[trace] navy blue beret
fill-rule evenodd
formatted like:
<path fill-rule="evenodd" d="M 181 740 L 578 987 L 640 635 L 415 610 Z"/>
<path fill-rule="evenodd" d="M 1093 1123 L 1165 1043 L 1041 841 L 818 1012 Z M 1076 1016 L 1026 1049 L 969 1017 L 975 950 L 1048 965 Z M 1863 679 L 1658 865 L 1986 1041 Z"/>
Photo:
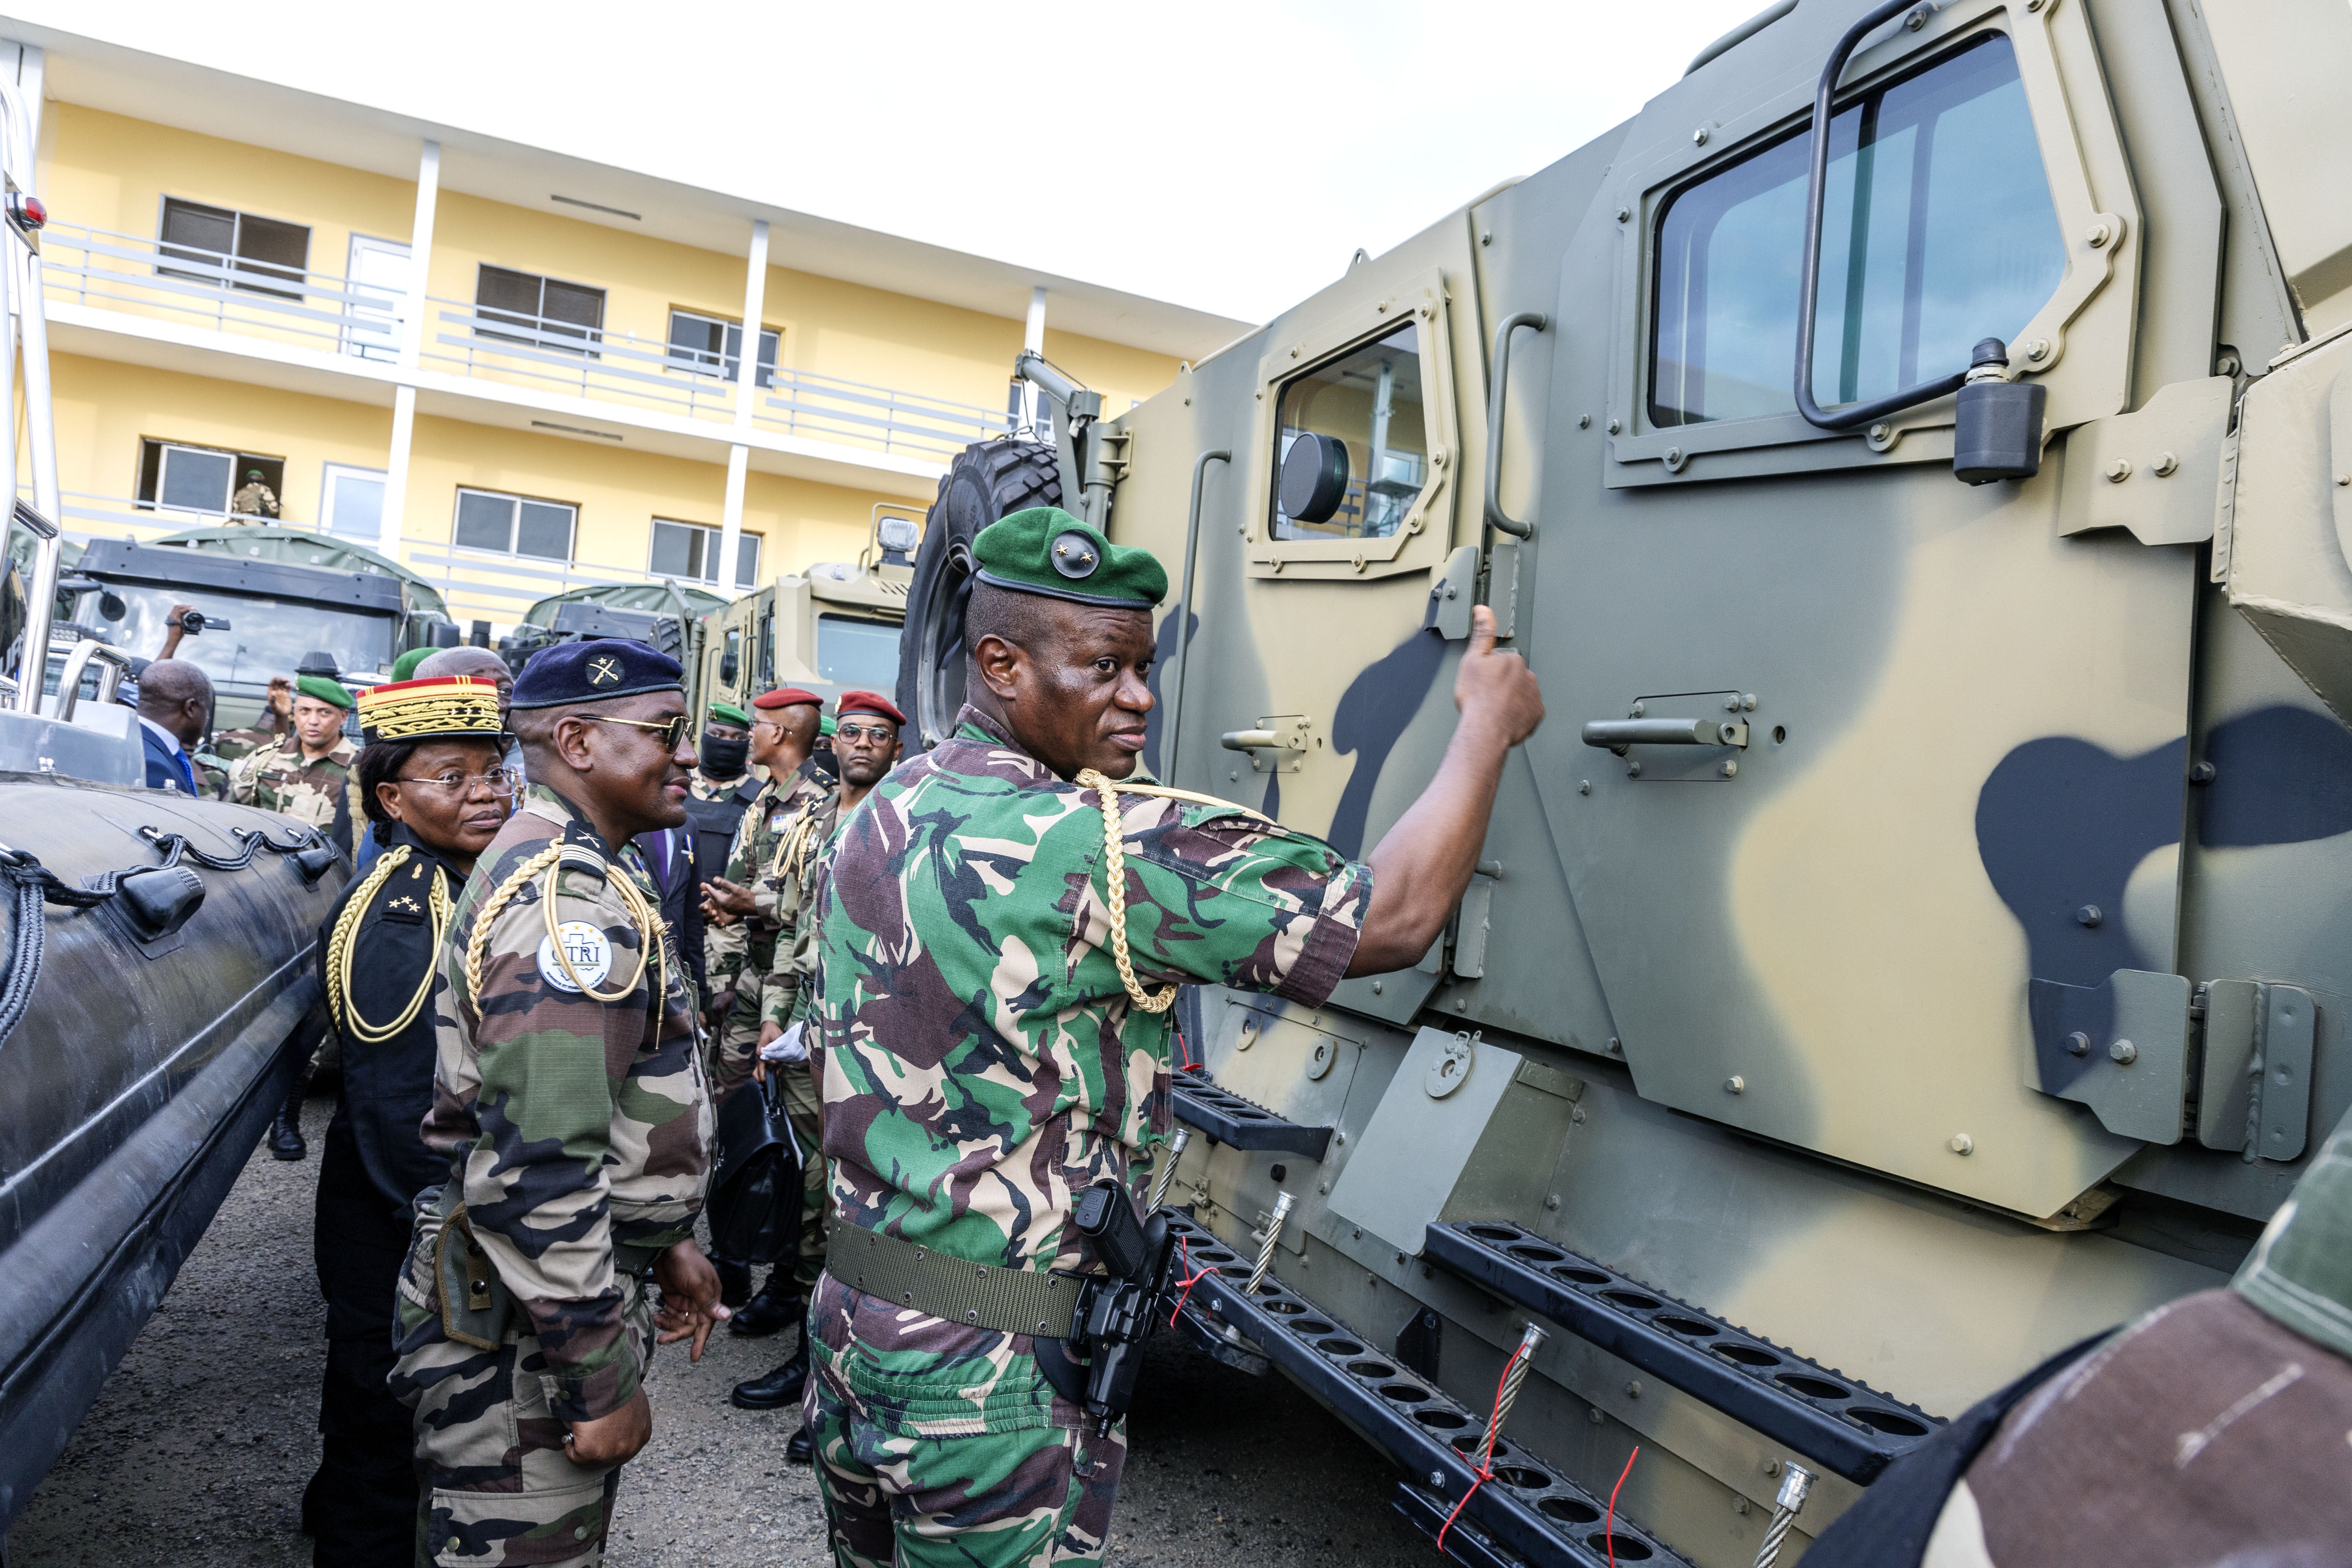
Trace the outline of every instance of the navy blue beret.
<path fill-rule="evenodd" d="M 562 643 L 544 648 L 530 657 L 514 683 L 510 706 L 514 710 L 540 709 L 591 702 L 652 692 L 682 689 L 679 662 L 642 641 L 605 638 Z"/>

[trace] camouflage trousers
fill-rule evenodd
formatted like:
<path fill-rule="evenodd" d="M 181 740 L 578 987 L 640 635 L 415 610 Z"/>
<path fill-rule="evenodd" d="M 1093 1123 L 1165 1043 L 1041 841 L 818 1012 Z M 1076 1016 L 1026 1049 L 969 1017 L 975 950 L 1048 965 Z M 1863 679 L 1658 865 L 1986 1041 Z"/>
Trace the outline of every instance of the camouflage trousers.
<path fill-rule="evenodd" d="M 803 1157 L 803 1184 L 800 1241 L 791 1277 L 797 1295 L 804 1301 L 812 1299 L 824 1268 L 826 1252 L 825 1210 L 830 1186 L 827 1163 L 819 1147 L 818 1100 L 814 1069 L 808 1063 L 771 1065 L 770 1071 L 782 1071 L 782 1101 Z"/>
<path fill-rule="evenodd" d="M 811 1309 L 813 1370 L 803 1398 L 803 1419 L 814 1443 L 818 1483 L 835 1568 L 1002 1568 L 1098 1564 L 1108 1543 L 1109 1523 L 1127 1447 L 1123 1423 L 1099 1436 L 1075 1405 L 1055 1394 L 1037 1370 L 1029 1339 L 931 1319 L 855 1290 L 826 1275 Z"/>
<path fill-rule="evenodd" d="M 545 1361 L 535 1335 L 520 1326 L 493 1352 L 453 1341 L 445 1335 L 432 1265 L 440 1220 L 428 1205 L 421 1213 L 398 1290 L 394 1328 L 398 1358 L 388 1386 L 413 1412 L 419 1496 L 415 1563 L 418 1568 L 463 1563 L 467 1568 L 595 1568 L 601 1564 L 622 1468 L 575 1465 L 565 1454 L 566 1424 L 551 1415 L 544 1387 Z M 653 1307 L 638 1279 L 624 1278 L 625 1317 L 642 1363 L 654 1348 Z"/>
<path fill-rule="evenodd" d="M 714 1105 L 723 1104 L 730 1095 L 751 1080 L 761 1026 L 756 974 L 747 974 L 739 981 L 734 1001 L 714 1037 L 709 1074 Z"/>

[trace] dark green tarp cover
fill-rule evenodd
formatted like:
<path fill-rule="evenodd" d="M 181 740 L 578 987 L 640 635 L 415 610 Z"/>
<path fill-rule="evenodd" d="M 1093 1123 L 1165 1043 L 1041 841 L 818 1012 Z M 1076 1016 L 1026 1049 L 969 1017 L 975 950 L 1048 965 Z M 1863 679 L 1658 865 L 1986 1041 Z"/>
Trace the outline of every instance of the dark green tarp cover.
<path fill-rule="evenodd" d="M 149 542 L 157 545 L 185 545 L 284 563 L 318 566 L 337 571 L 374 573 L 399 578 L 416 612 L 446 617 L 446 605 L 440 591 L 418 574 L 372 551 L 349 542 L 297 530 L 251 525 L 236 525 L 184 531 Z"/>
<path fill-rule="evenodd" d="M 673 594 L 685 600 L 690 618 L 698 620 L 721 608 L 726 601 L 718 595 L 696 588 L 678 588 L 667 582 L 656 584 L 611 584 L 584 587 L 537 601 L 523 615 L 525 624 L 551 626 L 557 607 L 567 603 L 597 603 L 614 609 L 657 614 L 677 612 Z"/>

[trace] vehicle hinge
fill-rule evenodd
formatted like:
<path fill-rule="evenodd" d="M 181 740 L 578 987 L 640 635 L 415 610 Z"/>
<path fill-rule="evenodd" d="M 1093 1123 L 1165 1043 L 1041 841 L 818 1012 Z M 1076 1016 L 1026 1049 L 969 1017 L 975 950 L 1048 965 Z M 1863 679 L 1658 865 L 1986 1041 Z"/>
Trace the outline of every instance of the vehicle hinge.
<path fill-rule="evenodd" d="M 2311 993 L 2297 987 L 2251 981 L 2212 981 L 2208 986 L 2203 1058 L 2199 1075 L 2195 1136 L 2203 1147 L 2238 1152 L 2249 1164 L 2258 1158 L 2288 1161 L 2301 1156 L 2307 1140 L 2317 1005 Z"/>

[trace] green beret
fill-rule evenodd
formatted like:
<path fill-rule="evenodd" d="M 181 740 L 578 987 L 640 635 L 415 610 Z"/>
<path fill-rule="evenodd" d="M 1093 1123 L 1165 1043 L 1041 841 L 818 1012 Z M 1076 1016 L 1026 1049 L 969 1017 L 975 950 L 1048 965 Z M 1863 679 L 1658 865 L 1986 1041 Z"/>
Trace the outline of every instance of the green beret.
<path fill-rule="evenodd" d="M 412 649 L 400 655 L 394 663 L 392 678 L 394 682 L 404 682 L 415 678 L 415 670 L 423 661 L 439 650 L 430 647 Z"/>
<path fill-rule="evenodd" d="M 1111 544 L 1100 531 L 1058 508 L 1033 508 L 1008 515 L 980 532 L 971 546 L 979 581 L 999 588 L 1097 605 L 1149 610 L 1160 604 L 1169 591 L 1166 570 L 1150 551 Z"/>
<path fill-rule="evenodd" d="M 751 721 L 750 717 L 740 706 L 725 703 L 715 702 L 709 705 L 708 712 L 710 719 L 741 728 L 749 728 Z"/>
<path fill-rule="evenodd" d="M 301 676 L 295 681 L 298 694 L 343 709 L 354 707 L 354 700 L 348 689 L 338 681 L 317 676 Z"/>
<path fill-rule="evenodd" d="M 821 710 L 819 735 L 821 739 L 830 737 L 835 734 L 837 729 L 837 721 L 831 715 L 823 713 Z"/>

